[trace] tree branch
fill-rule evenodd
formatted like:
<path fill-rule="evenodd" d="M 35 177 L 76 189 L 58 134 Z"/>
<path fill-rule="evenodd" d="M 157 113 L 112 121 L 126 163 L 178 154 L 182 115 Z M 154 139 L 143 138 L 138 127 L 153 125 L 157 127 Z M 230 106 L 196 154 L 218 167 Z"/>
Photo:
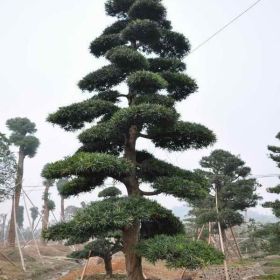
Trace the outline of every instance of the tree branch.
<path fill-rule="evenodd" d="M 150 139 L 151 139 L 149 136 L 141 133 L 139 133 L 139 136 L 143 138 Z"/>
<path fill-rule="evenodd" d="M 161 191 L 157 190 L 156 191 L 148 192 L 140 190 L 141 194 L 142 195 L 149 196 L 153 196 L 161 194 Z"/>
<path fill-rule="evenodd" d="M 118 95 L 118 97 L 122 97 L 129 98 L 128 95 L 123 94 L 119 94 L 121 95 Z"/>

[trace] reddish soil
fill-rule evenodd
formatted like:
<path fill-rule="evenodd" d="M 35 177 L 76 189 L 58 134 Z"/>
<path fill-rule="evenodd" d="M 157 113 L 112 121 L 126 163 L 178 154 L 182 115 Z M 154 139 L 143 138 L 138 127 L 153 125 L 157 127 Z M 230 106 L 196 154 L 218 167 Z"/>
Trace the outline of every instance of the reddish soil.
<path fill-rule="evenodd" d="M 172 280 L 180 278 L 182 271 L 180 270 L 169 270 L 165 267 L 163 263 L 158 262 L 155 266 L 149 263 L 144 261 L 143 264 L 143 270 L 146 277 L 149 278 Z M 91 258 L 85 273 L 86 276 L 92 276 L 96 274 L 105 273 L 104 269 L 104 265 L 103 261 L 99 261 L 95 258 Z M 115 274 L 125 274 L 125 263 L 124 258 L 121 254 L 113 258 L 113 270 Z M 76 280 L 79 276 L 80 278 L 83 268 L 79 269 L 71 272 L 65 276 L 60 278 L 59 280 Z"/>

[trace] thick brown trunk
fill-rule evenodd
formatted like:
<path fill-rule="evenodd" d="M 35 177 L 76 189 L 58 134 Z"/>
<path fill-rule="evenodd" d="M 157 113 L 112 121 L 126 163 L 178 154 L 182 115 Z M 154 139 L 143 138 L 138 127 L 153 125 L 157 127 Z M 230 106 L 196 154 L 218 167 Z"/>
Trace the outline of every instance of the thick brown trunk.
<path fill-rule="evenodd" d="M 136 221 L 134 225 L 128 228 L 124 229 L 123 234 L 124 252 L 125 254 L 126 268 L 128 280 L 144 280 L 142 269 L 142 262 L 141 258 L 136 254 L 135 249 L 139 241 L 140 235 L 140 221 Z M 134 170 L 129 177 L 125 178 L 123 182 L 126 185 L 128 196 L 142 196 L 139 188 L 139 184 L 136 172 L 136 164 L 137 166 L 136 157 L 136 142 L 138 135 L 138 129 L 136 125 L 132 125 L 129 130 L 125 140 L 124 158 L 132 162 L 135 166 Z M 135 99 L 133 97 L 129 101 L 129 106 L 133 106 Z M 136 47 L 134 42 L 133 46 Z M 132 96 L 134 95 L 130 93 Z"/>
<path fill-rule="evenodd" d="M 17 211 L 19 204 L 22 186 L 23 175 L 24 157 L 25 157 L 23 152 L 20 148 L 19 153 L 19 155 L 17 167 L 17 173 L 16 177 L 14 198 L 12 203 L 12 207 L 10 223 L 9 231 L 8 236 L 8 242 L 9 246 L 14 247 L 15 247 L 15 241 L 16 235 L 15 231 L 16 229 L 14 219 L 14 208 Z M 15 206 L 14 204 L 15 202 Z"/>
<path fill-rule="evenodd" d="M 43 197 L 44 204 L 43 207 L 42 230 L 42 231 L 47 230 L 49 221 L 49 212 L 48 203 L 49 187 L 51 187 L 47 184 L 46 184 Z M 44 245 L 46 245 L 46 241 L 42 238 L 41 239 L 41 243 Z"/>
<path fill-rule="evenodd" d="M 129 228 L 124 230 L 123 235 L 124 249 L 126 264 L 126 268 L 128 279 L 129 280 L 143 280 L 145 279 L 143 275 L 142 268 L 142 262 L 141 257 L 138 256 L 135 251 L 135 246 L 138 244 L 140 235 L 140 223 L 134 223 L 136 224 Z"/>
<path fill-rule="evenodd" d="M 111 256 L 109 257 L 105 257 L 104 260 L 106 275 L 107 277 L 111 278 L 113 274 L 112 263 L 112 258 Z"/>

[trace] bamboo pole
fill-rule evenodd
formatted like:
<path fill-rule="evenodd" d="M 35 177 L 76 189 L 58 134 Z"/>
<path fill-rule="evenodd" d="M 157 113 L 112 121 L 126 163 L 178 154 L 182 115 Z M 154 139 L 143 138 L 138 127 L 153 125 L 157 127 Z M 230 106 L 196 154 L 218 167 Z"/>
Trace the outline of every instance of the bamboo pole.
<path fill-rule="evenodd" d="M 26 197 L 25 196 L 23 192 L 23 196 L 24 204 L 27 214 L 29 224 L 32 234 L 33 241 L 35 242 L 35 245 L 38 255 L 44 265 L 44 262 L 40 252 L 38 244 L 36 239 L 35 238 L 32 227 L 32 225 L 30 217 L 28 210 L 26 201 Z"/>
<path fill-rule="evenodd" d="M 211 222 L 209 222 L 208 227 L 208 245 L 212 244 L 211 243 Z"/>
<path fill-rule="evenodd" d="M 199 240 L 200 239 L 204 229 L 205 225 L 203 225 L 198 235 L 197 240 Z"/>
<path fill-rule="evenodd" d="M 2 258 L 4 258 L 10 263 L 14 266 L 18 268 L 16 264 L 9 258 L 3 253 L 0 251 L 0 255 L 4 257 Z"/>
<path fill-rule="evenodd" d="M 220 240 L 220 244 L 222 253 L 225 255 L 224 245 L 223 240 L 221 227 L 219 219 L 218 219 L 217 223 L 218 223 L 219 236 Z M 230 279 L 229 276 L 227 262 L 225 257 L 224 262 L 224 266 L 225 276 L 226 280 L 228 280 Z M 218 201 L 218 191 L 216 186 L 215 191 L 216 206 L 216 210 L 217 214 L 219 214 Z"/>
<path fill-rule="evenodd" d="M 17 228 L 16 215 L 15 198 L 15 196 L 13 196 L 14 203 L 13 204 L 14 210 L 13 208 L 14 212 L 14 218 L 13 216 L 15 227 L 15 231 L 16 239 L 19 251 L 21 262 L 22 268 L 25 273 L 26 270 L 24 260 L 20 244 L 18 234 Z"/>
<path fill-rule="evenodd" d="M 83 280 L 84 278 L 84 277 L 87 267 L 88 266 L 91 254 L 91 252 L 90 250 L 88 257 L 88 258 L 83 269 L 80 280 Z"/>

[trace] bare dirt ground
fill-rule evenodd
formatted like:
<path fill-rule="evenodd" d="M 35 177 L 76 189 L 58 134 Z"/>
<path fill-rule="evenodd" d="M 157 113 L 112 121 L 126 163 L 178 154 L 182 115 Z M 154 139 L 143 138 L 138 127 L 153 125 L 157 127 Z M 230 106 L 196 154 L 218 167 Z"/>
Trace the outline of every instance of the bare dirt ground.
<path fill-rule="evenodd" d="M 159 279 L 170 280 L 179 279 L 182 274 L 182 270 L 168 270 L 162 262 L 158 262 L 155 266 L 145 261 L 143 263 L 143 270 L 146 277 L 150 279 Z M 104 269 L 104 265 L 102 261 L 98 263 L 97 258 L 91 258 L 85 274 L 87 277 L 92 276 L 100 274 L 105 273 Z M 113 268 L 114 274 L 125 275 L 125 267 L 124 256 L 121 254 L 119 254 L 113 258 Z M 83 268 L 81 268 L 73 271 L 65 276 L 60 278 L 59 280 L 74 280 L 78 279 L 81 275 Z M 91 277 L 87 279 L 96 279 Z"/>
<path fill-rule="evenodd" d="M 23 251 L 27 272 L 22 272 L 18 250 L 7 248 L 0 248 L 0 252 L 5 254 L 11 261 L 15 263 L 15 266 L 10 263 L 0 254 L 0 280 L 74 280 L 80 279 L 84 262 L 78 263 L 72 260 L 67 259 L 66 257 L 71 251 L 70 247 L 54 244 L 50 244 L 47 246 L 40 246 L 40 251 L 43 258 L 43 262 L 39 257 L 35 246 L 24 247 Z M 150 279 L 172 280 L 181 278 L 182 270 L 170 270 L 165 267 L 164 263 L 160 262 L 155 265 L 150 264 L 144 260 L 143 263 L 143 269 L 146 277 Z M 103 260 L 96 258 L 91 258 L 85 274 L 86 276 L 85 280 L 103 280 L 105 275 Z M 280 258 L 276 256 L 272 258 L 261 260 L 262 268 L 267 274 L 273 274 L 271 278 L 266 278 L 270 276 L 265 276 L 258 278 L 251 278 L 254 279 L 280 279 Z M 121 254 L 117 254 L 113 259 L 113 268 L 115 276 L 114 279 L 125 280 L 125 267 L 124 256 Z M 256 262 L 249 261 L 251 265 Z M 238 264 L 231 264 L 232 267 Z"/>
<path fill-rule="evenodd" d="M 39 249 L 42 256 L 42 260 L 39 256 L 35 246 L 31 246 L 23 248 L 23 253 L 26 269 L 26 273 L 22 270 L 19 253 L 17 249 L 9 248 L 0 248 L 0 252 L 9 258 L 15 265 L 12 264 L 5 259 L 0 253 L 0 280 L 34 280 L 55 280 L 59 279 L 62 275 L 72 269 L 79 267 L 79 265 L 73 261 L 70 261 L 64 258 L 71 250 L 65 246 L 57 245 L 40 246 Z"/>

